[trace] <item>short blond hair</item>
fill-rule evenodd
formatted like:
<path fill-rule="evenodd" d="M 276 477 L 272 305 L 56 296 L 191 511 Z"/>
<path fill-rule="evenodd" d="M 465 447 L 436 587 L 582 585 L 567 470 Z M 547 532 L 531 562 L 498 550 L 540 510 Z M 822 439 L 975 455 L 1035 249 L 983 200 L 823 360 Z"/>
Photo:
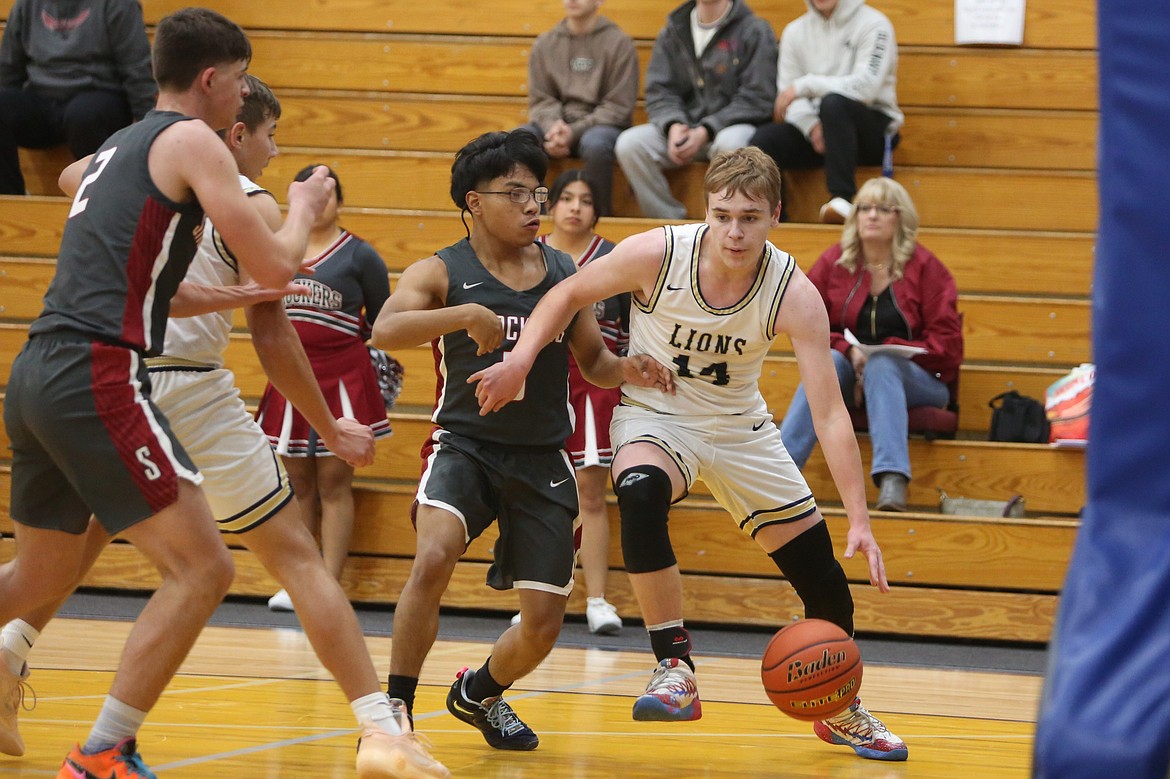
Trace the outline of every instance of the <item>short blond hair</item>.
<path fill-rule="evenodd" d="M 780 172 L 771 156 L 756 147 L 749 146 L 734 150 L 719 152 L 710 162 L 704 180 L 704 199 L 713 193 L 722 192 L 733 194 L 741 193 L 750 198 L 763 200 L 769 204 L 770 210 L 774 210 L 779 205 L 781 196 L 781 183 Z"/>

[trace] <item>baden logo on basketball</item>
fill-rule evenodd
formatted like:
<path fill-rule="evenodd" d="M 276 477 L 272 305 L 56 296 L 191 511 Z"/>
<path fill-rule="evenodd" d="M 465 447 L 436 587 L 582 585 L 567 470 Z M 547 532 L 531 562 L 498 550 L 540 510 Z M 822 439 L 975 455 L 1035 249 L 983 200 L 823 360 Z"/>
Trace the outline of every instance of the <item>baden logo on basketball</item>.
<path fill-rule="evenodd" d="M 790 662 L 788 666 L 788 679 L 789 683 L 824 673 L 836 673 L 836 666 L 843 664 L 846 660 L 847 654 L 844 650 L 830 654 L 829 649 L 824 649 L 820 658 L 810 663 L 797 659 Z"/>

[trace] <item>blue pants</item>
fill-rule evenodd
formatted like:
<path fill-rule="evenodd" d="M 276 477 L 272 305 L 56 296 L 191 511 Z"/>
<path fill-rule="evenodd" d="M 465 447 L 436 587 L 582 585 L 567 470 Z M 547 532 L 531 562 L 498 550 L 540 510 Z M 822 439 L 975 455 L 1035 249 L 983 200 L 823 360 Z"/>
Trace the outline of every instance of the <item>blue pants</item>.
<path fill-rule="evenodd" d="M 911 479 L 908 439 L 908 408 L 920 406 L 946 407 L 950 394 L 944 383 L 919 365 L 902 357 L 877 354 L 868 359 L 864 372 L 864 396 L 873 451 L 871 474 L 897 473 Z M 782 442 L 797 465 L 803 468 L 817 440 L 804 387 L 799 385 L 781 425 Z M 852 362 L 842 353 L 834 349 L 832 353 L 841 391 L 848 407 L 853 405 L 855 377 Z"/>

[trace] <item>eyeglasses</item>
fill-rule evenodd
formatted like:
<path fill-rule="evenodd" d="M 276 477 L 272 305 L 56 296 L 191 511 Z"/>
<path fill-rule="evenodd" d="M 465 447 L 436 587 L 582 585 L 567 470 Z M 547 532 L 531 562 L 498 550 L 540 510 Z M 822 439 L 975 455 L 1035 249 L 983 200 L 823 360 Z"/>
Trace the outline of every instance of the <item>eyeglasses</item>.
<path fill-rule="evenodd" d="M 513 203 L 524 204 L 528 202 L 532 197 L 538 205 L 548 202 L 549 192 L 548 188 L 542 186 L 533 190 L 526 187 L 518 187 L 502 191 L 484 191 L 474 190 L 479 194 L 492 194 L 507 195 Z"/>
<path fill-rule="evenodd" d="M 882 204 L 870 204 L 857 204 L 856 209 L 859 213 L 864 214 L 870 211 L 873 211 L 884 216 L 900 212 L 899 207 Z"/>

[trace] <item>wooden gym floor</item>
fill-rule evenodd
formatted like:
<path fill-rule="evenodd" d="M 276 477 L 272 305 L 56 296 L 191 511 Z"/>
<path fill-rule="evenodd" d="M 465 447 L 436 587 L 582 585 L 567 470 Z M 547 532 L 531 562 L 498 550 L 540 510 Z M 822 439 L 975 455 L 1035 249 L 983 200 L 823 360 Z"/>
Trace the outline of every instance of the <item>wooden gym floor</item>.
<path fill-rule="evenodd" d="M 705 716 L 695 723 L 635 723 L 629 718 L 632 699 L 650 677 L 646 652 L 558 648 L 540 668 L 510 691 L 508 700 L 541 737 L 540 748 L 527 754 L 491 750 L 475 730 L 452 718 L 443 706 L 447 686 L 460 666 L 479 666 L 489 650 L 485 643 L 439 641 L 429 657 L 415 707 L 417 729 L 429 737 L 435 753 L 457 777 L 503 779 L 642 777 L 924 778 L 955 779 L 1027 777 L 1040 682 L 1037 675 L 867 665 L 862 688 L 863 701 L 910 747 L 909 762 L 890 764 L 860 759 L 847 749 L 820 743 L 808 725 L 782 716 L 761 692 L 757 661 L 729 658 L 703 658 L 698 669 Z M 354 776 L 355 733 L 350 709 L 298 630 L 209 627 L 140 733 L 140 749 L 149 765 L 164 779 L 216 776 L 255 779 L 329 779 Z M 34 650 L 32 683 L 38 698 L 35 710 L 21 713 L 21 731 L 29 751 L 21 759 L 0 756 L 0 777 L 53 777 L 71 743 L 85 737 L 107 690 L 130 623 L 60 618 L 47 628 Z M 380 676 L 388 666 L 390 638 L 368 638 Z"/>

